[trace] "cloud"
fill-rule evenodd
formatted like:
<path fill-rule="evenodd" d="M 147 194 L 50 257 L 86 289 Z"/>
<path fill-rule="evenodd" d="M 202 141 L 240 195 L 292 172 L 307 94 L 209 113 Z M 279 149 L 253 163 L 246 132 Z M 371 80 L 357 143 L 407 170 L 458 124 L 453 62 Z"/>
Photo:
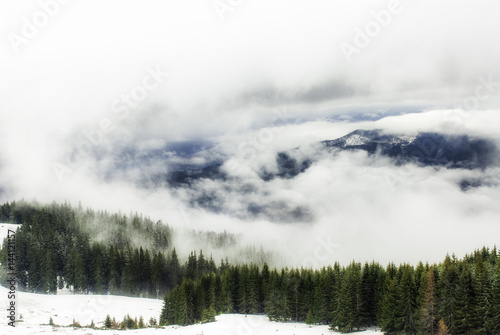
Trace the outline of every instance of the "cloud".
<path fill-rule="evenodd" d="M 371 35 L 367 46 L 356 45 L 357 34 L 378 23 L 376 16 L 389 8 L 389 1 L 304 1 L 244 2 L 221 19 L 209 2 L 196 4 L 178 2 L 88 1 L 63 4 L 45 26 L 33 20 L 43 9 L 39 3 L 8 0 L 0 5 L 1 64 L 0 90 L 4 92 L 0 104 L 0 182 L 3 200 L 37 197 L 39 201 L 72 201 L 110 210 L 137 210 L 178 225 L 240 232 L 251 241 L 261 241 L 290 255 L 296 263 L 314 256 L 319 237 L 328 236 L 337 247 L 322 261 L 360 259 L 398 260 L 441 259 L 445 251 L 470 252 L 472 248 L 495 243 L 498 193 L 497 169 L 489 169 L 484 172 L 396 166 L 382 157 L 373 158 L 361 153 L 344 153 L 331 158 L 318 153 L 313 143 L 337 138 L 357 129 L 381 129 L 394 133 L 439 132 L 492 138 L 498 142 L 500 89 L 499 45 L 495 43 L 500 24 L 495 16 L 500 6 L 496 1 L 400 1 L 402 10 L 391 16 L 390 23 Z M 170 172 L 182 165 L 204 166 L 219 161 L 230 178 L 220 181 L 199 181 L 194 188 L 173 190 L 165 183 L 142 185 L 141 179 Z M 276 171 L 276 153 L 300 148 L 301 155 L 315 158 L 314 164 L 296 178 L 265 181 L 259 176 L 264 171 Z M 207 194 L 216 196 L 217 214 L 189 206 L 190 198 Z M 152 68 L 167 74 L 158 85 L 141 93 Z M 463 192 L 458 185 L 463 178 L 486 180 L 481 186 Z M 359 49 L 348 62 L 339 45 L 346 42 Z M 187 142 L 197 153 L 186 157 L 174 145 Z M 16 34 L 26 39 L 15 51 L 8 34 Z M 36 33 L 26 38 L 26 20 L 36 25 Z M 441 239 L 452 229 L 457 233 Z"/>

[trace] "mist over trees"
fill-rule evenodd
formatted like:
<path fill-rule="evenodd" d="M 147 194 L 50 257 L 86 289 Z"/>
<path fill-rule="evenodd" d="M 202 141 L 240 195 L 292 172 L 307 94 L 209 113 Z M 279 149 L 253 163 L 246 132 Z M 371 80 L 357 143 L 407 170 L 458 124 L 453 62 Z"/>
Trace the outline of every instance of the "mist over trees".
<path fill-rule="evenodd" d="M 134 214 L 128 216 L 73 207 L 68 204 L 53 204 L 46 206 L 21 202 L 4 203 L 0 208 L 0 222 L 10 222 L 20 225 L 15 235 L 16 255 L 16 263 L 19 289 L 31 292 L 46 293 L 56 293 L 57 289 L 70 288 L 76 293 L 106 293 L 153 297 L 163 296 L 166 291 L 177 285 L 189 269 L 189 262 L 182 263 L 184 259 L 191 259 L 186 255 L 178 255 L 173 242 L 176 230 L 161 222 L 153 222 L 149 218 Z M 187 236 L 219 248 L 227 248 L 236 244 L 236 236 L 227 233 L 201 232 L 190 231 Z M 0 262 L 6 265 L 7 255 L 6 241 L 5 239 L 0 254 Z M 211 269 L 215 268 L 213 257 L 207 257 L 205 262 Z M 194 257 L 205 259 L 202 250 L 197 257 L 193 251 Z M 138 246 L 140 238 L 144 238 L 144 246 Z M 267 256 L 257 253 L 264 261 Z"/>
<path fill-rule="evenodd" d="M 354 262 L 342 268 L 339 264 L 317 270 L 309 269 L 271 269 L 267 266 L 259 267 L 253 264 L 235 265 L 224 264 L 215 271 L 196 272 L 198 276 L 189 275 L 182 279 L 182 283 L 166 294 L 160 321 L 162 325 L 185 325 L 202 322 L 215 313 L 265 314 L 272 320 L 285 322 L 290 321 L 305 322 L 309 324 L 329 324 L 332 330 L 351 332 L 365 329 L 376 324 L 387 334 L 500 334 L 500 259 L 496 249 L 483 248 L 460 260 L 448 255 L 442 263 L 433 265 L 419 263 L 416 267 L 406 264 L 399 265 L 391 264 L 384 268 L 376 262 L 362 264 Z M 194 257 L 191 266 L 194 270 Z"/>
<path fill-rule="evenodd" d="M 178 255 L 173 241 L 174 229 L 164 224 L 136 214 L 128 216 L 73 207 L 68 204 L 53 204 L 44 206 L 19 202 L 0 204 L 0 221 L 21 224 L 15 233 L 16 260 L 19 288 L 24 291 L 54 294 L 65 286 L 71 288 L 74 293 L 93 294 L 116 294 L 164 299 L 164 305 L 159 317 L 160 325 L 187 325 L 199 322 L 212 322 L 219 313 L 266 314 L 271 320 L 285 322 L 292 321 L 329 325 L 332 330 L 351 333 L 377 324 L 387 334 L 500 334 L 500 256 L 496 248 L 477 250 L 461 259 L 447 255 L 440 264 L 396 265 L 391 263 L 384 267 L 375 262 L 362 264 L 355 261 L 343 267 L 332 259 L 332 265 L 319 269 L 270 267 L 265 261 L 265 254 L 257 252 L 257 262 L 230 262 L 226 259 L 218 262 L 201 250 L 193 251 L 186 255 Z M 196 236 L 222 248 L 234 245 L 236 238 L 228 233 L 194 232 Z M 0 261 L 5 269 L 7 257 L 7 240 L 4 240 L 0 255 Z M 147 235 L 144 247 L 136 245 L 132 237 Z M 106 241 L 96 236 L 97 232 L 112 233 Z"/>

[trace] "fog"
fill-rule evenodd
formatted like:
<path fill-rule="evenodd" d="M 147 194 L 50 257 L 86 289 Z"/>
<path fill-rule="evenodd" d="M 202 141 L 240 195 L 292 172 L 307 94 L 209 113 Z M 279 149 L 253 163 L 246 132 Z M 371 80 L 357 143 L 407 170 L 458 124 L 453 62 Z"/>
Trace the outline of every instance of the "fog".
<path fill-rule="evenodd" d="M 499 169 L 494 166 L 483 171 L 422 167 L 412 164 L 397 166 L 385 157 L 353 151 L 330 155 L 317 150 L 317 142 L 337 138 L 357 129 L 381 129 L 389 133 L 412 135 L 424 131 L 475 136 L 499 142 L 500 48 L 497 42 L 499 2 L 492 1 L 322 1 L 233 1 L 225 12 L 210 1 L 194 4 L 165 1 L 82 1 L 5 1 L 0 4 L 0 92 L 0 200 L 35 199 L 41 202 L 66 201 L 111 211 L 138 211 L 178 227 L 241 233 L 245 242 L 281 252 L 291 265 L 316 266 L 338 261 L 346 263 L 353 259 L 402 262 L 439 261 L 447 252 L 462 255 L 484 245 L 491 247 L 499 242 Z M 166 183 L 142 184 L 145 178 L 170 172 L 178 164 L 202 166 L 211 162 L 221 162 L 229 180 L 200 180 L 190 188 L 173 188 Z M 293 179 L 261 180 L 259 172 L 276 170 L 276 154 L 284 150 L 315 159 L 311 167 Z M 215 194 L 223 210 L 214 212 L 192 204 L 192 198 L 204 193 Z M 458 185 L 465 178 L 483 180 L 482 186 L 464 191 Z M 247 205 L 268 206 L 265 215 L 248 215 Z M 186 156 L 178 147 L 183 143 L 197 152 Z"/>

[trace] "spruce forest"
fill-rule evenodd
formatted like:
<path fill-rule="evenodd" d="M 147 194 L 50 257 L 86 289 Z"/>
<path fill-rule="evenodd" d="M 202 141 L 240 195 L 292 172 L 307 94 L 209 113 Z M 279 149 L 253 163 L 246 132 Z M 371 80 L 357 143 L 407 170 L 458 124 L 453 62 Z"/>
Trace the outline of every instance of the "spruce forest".
<path fill-rule="evenodd" d="M 65 287 L 71 287 L 74 293 L 93 294 L 115 294 L 165 299 L 160 318 L 160 325 L 183 325 L 213 321 L 216 315 L 221 313 L 264 314 L 274 321 L 297 321 L 309 324 L 329 324 L 332 330 L 350 333 L 376 324 L 387 334 L 500 334 L 500 256 L 496 248 L 490 249 L 485 247 L 459 259 L 448 254 L 440 264 L 390 264 L 383 266 L 375 262 L 363 264 L 356 262 L 343 266 L 331 259 L 331 266 L 317 269 L 271 267 L 265 262 L 236 263 L 226 260 L 216 261 L 201 250 L 192 251 L 189 255 L 177 255 L 173 240 L 174 230 L 167 225 L 136 215 L 112 214 L 74 208 L 68 204 L 39 205 L 21 202 L 0 205 L 0 221 L 20 224 L 16 234 L 16 262 L 20 288 L 25 291 L 52 294 Z M 235 243 L 234 235 L 206 233 L 202 237 L 221 248 Z M 5 239 L 0 255 L 0 262 L 6 265 L 7 251 Z M 145 245 L 138 246 L 131 239 L 132 235 L 141 236 Z"/>

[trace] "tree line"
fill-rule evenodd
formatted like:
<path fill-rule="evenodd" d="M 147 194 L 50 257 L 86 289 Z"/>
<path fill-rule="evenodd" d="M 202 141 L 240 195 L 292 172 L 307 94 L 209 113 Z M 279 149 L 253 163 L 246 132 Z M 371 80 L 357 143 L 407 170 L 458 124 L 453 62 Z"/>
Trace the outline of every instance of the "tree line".
<path fill-rule="evenodd" d="M 162 297 L 169 290 L 181 283 L 182 277 L 193 277 L 202 272 L 217 271 L 212 257 L 206 258 L 201 251 L 197 256 L 194 251 L 182 264 L 172 243 L 173 230 L 160 222 L 154 223 L 147 218 L 134 214 L 127 216 L 72 207 L 68 204 L 53 204 L 45 206 L 20 202 L 0 205 L 0 221 L 20 224 L 15 235 L 16 257 L 16 267 L 19 289 L 31 292 L 52 294 L 65 287 L 72 289 L 75 293 L 105 293 L 152 297 Z M 225 243 L 235 243 L 231 234 L 194 233 L 200 238 L 205 238 L 224 247 Z M 148 247 L 135 247 L 131 238 L 137 230 L 148 235 L 150 242 Z M 112 229 L 116 226 L 125 231 L 109 240 L 100 236 L 97 232 Z M 7 240 L 3 240 L 3 247 L 0 251 L 0 263 L 7 265 Z M 196 261 L 197 267 L 193 273 L 193 257 Z M 100 228 L 95 222 L 108 227 Z"/>
<path fill-rule="evenodd" d="M 225 259 L 218 265 L 201 251 L 191 253 L 181 262 L 172 243 L 172 229 L 136 214 L 127 216 L 74 208 L 67 204 L 35 205 L 22 203 L 0 204 L 0 221 L 22 224 L 16 232 L 16 264 L 20 289 L 33 292 L 54 293 L 65 286 L 82 293 L 118 294 L 151 297 L 164 297 L 164 305 L 159 319 L 161 325 L 177 324 L 182 325 L 211 321 L 220 313 L 265 314 L 272 320 L 305 322 L 309 324 L 329 324 L 332 330 L 347 332 L 361 330 L 376 324 L 388 334 L 500 334 L 500 256 L 496 248 L 477 250 L 461 259 L 449 255 L 439 264 L 398 265 L 390 264 L 384 267 L 375 262 L 362 264 L 354 262 L 344 267 L 337 263 L 321 269 L 271 268 L 266 264 L 231 264 Z M 134 246 L 128 233 L 108 241 L 91 234 L 108 229 L 98 224 L 117 225 L 127 232 L 147 231 L 150 247 Z M 208 234 L 224 247 L 228 235 Z M 5 246 L 0 250 L 0 262 L 6 265 L 7 253 Z"/>
<path fill-rule="evenodd" d="M 353 262 L 344 268 L 338 264 L 318 270 L 306 269 L 271 269 L 267 266 L 259 267 L 255 265 L 228 265 L 215 272 L 205 273 L 196 278 L 185 277 L 180 284 L 166 294 L 160 320 L 161 325 L 179 324 L 186 325 L 206 320 L 213 315 L 221 313 L 266 314 L 271 320 L 305 322 L 309 324 L 329 324 L 331 329 L 346 332 L 358 331 L 377 324 L 388 334 L 500 334 L 500 262 L 496 247 L 491 251 L 485 247 L 460 260 L 448 255 L 441 264 L 431 265 L 419 263 L 416 267 L 406 264 L 398 266 L 390 264 L 385 268 L 375 262 L 363 264 Z"/>

